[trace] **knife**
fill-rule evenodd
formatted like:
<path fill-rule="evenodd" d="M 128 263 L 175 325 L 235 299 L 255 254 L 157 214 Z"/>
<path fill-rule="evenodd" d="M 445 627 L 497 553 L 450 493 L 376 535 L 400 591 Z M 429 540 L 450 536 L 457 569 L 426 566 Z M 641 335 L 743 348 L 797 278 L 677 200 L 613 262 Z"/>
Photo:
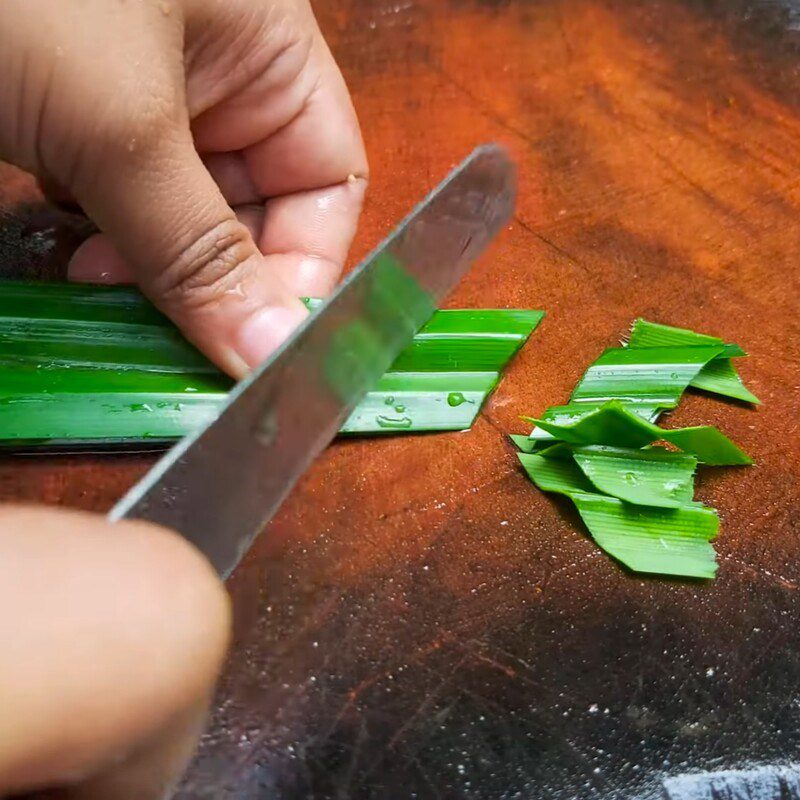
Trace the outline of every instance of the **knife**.
<path fill-rule="evenodd" d="M 516 194 L 516 171 L 503 149 L 488 144 L 475 150 L 348 276 L 324 305 L 307 319 L 273 356 L 234 389 L 219 416 L 203 429 L 179 442 L 110 512 L 110 520 L 141 519 L 172 528 L 196 545 L 224 578 L 230 574 L 312 461 L 331 441 L 355 405 L 370 390 L 513 213 Z"/>

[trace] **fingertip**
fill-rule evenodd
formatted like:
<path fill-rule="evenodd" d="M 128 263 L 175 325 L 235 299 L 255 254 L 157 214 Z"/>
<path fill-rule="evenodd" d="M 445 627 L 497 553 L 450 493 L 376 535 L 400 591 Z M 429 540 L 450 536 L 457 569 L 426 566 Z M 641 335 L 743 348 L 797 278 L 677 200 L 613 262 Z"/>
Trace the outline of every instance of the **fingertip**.
<path fill-rule="evenodd" d="M 283 343 L 308 316 L 308 311 L 302 303 L 298 300 L 288 305 L 263 308 L 255 312 L 243 322 L 236 336 L 236 353 L 251 369 L 257 367 L 278 349 Z"/>
<path fill-rule="evenodd" d="M 69 280 L 75 282 L 112 284 L 125 283 L 135 283 L 134 273 L 105 234 L 95 234 L 84 241 L 75 252 L 69 262 L 67 272 Z"/>

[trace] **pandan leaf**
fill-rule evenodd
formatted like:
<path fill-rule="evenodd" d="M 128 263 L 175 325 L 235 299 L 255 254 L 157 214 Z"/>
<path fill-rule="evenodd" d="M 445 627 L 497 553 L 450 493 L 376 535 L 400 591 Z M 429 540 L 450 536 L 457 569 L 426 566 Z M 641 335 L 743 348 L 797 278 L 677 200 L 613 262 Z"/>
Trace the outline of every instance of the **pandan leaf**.
<path fill-rule="evenodd" d="M 572 497 L 575 493 L 591 493 L 596 489 L 572 459 L 553 458 L 541 453 L 528 454 L 524 453 L 518 453 L 518 457 L 529 477 L 542 491 L 558 493 Z"/>
<path fill-rule="evenodd" d="M 762 402 L 746 387 L 729 358 L 717 358 L 708 363 L 693 380 L 690 385 L 695 388 L 758 405 Z"/>
<path fill-rule="evenodd" d="M 220 374 L 164 373 L 125 370 L 45 369 L 25 367 L 0 367 L 0 441 L 2 445 L 20 447 L 50 442 L 54 444 L 102 442 L 106 444 L 142 441 L 171 441 L 214 419 L 225 403 L 230 381 Z"/>
<path fill-rule="evenodd" d="M 214 419 L 225 403 L 231 381 L 221 375 L 66 369 L 37 370 L 29 367 L 0 368 L 0 438 L 5 445 L 30 446 L 50 442 L 54 444 L 127 443 L 142 441 L 168 442 L 187 434 Z M 463 430 L 471 425 L 498 379 L 498 373 L 386 373 L 373 392 L 368 393 L 340 430 L 345 434 L 438 430 Z"/>
<path fill-rule="evenodd" d="M 566 424 L 577 421 L 602 407 L 607 401 L 600 402 L 589 402 L 571 403 L 567 405 L 551 407 L 544 412 L 541 418 L 559 424 Z M 650 422 L 655 422 L 665 409 L 661 406 L 645 403 L 625 403 L 626 407 L 633 413 Z M 530 435 L 530 439 L 536 442 L 552 441 L 554 437 L 549 433 L 540 428 L 534 428 Z"/>
<path fill-rule="evenodd" d="M 571 396 L 571 402 L 593 401 L 598 402 L 613 399 L 641 402 L 664 407 L 674 407 L 689 384 L 709 361 L 718 356 L 723 349 L 722 345 L 700 347 L 663 347 L 641 348 L 624 347 L 607 349 L 589 368 Z"/>
<path fill-rule="evenodd" d="M 737 357 L 747 355 L 737 344 L 725 344 L 722 339 L 690 330 L 651 322 L 640 318 L 634 321 L 628 341 L 629 347 L 640 348 L 665 347 L 724 346 L 720 355 L 726 357 Z"/>
<path fill-rule="evenodd" d="M 517 446 L 518 449 L 524 453 L 531 453 L 537 448 L 537 442 L 527 435 L 521 434 L 510 434 L 509 437 L 513 443 Z"/>
<path fill-rule="evenodd" d="M 610 401 L 597 410 L 572 423 L 558 425 L 547 420 L 528 418 L 531 422 L 552 434 L 555 438 L 576 445 L 604 445 L 633 448 L 637 449 L 660 440 L 669 442 L 706 464 L 715 465 L 742 465 L 752 463 L 750 458 L 720 431 L 712 426 L 701 426 L 678 429 L 663 429 L 641 418 L 624 405 L 616 401 Z"/>
<path fill-rule="evenodd" d="M 391 367 L 392 371 L 499 371 L 521 347 L 542 319 L 544 312 L 517 310 L 440 310 L 433 317 L 416 335 L 411 345 L 403 351 Z"/>
<path fill-rule="evenodd" d="M 66 367 L 164 372 L 216 373 L 217 369 L 209 362 L 172 327 L 159 324 L 118 323 L 90 320 L 4 317 L 0 319 L 0 365 L 31 365 L 43 369 Z"/>
<path fill-rule="evenodd" d="M 719 520 L 715 510 L 706 507 L 656 508 L 628 504 L 616 498 L 592 493 L 573 493 L 572 499 L 597 544 L 604 550 L 634 571 L 697 578 L 714 578 L 717 569 L 714 550 L 710 543 L 718 534 Z"/>
<path fill-rule="evenodd" d="M 465 430 L 471 426 L 478 414 L 484 401 L 499 379 L 499 373 L 424 373 L 387 373 L 376 388 L 363 399 L 340 429 L 342 434 L 384 433 L 391 434 L 407 430 L 428 431 Z"/>
<path fill-rule="evenodd" d="M 670 509 L 628 504 L 616 498 L 598 494 L 574 461 L 550 458 L 545 455 L 520 453 L 519 458 L 530 478 L 541 490 L 565 495 L 572 499 L 596 543 L 604 550 L 634 571 L 688 577 L 713 578 L 716 572 L 715 553 L 709 542 L 717 535 L 719 520 L 713 509 L 693 505 Z"/>
<path fill-rule="evenodd" d="M 173 325 L 134 289 L 73 284 L 0 282 L 0 444 L 14 447 L 47 444 L 170 442 L 214 418 L 224 403 L 232 383 L 182 338 Z M 406 372 L 389 371 L 354 411 L 341 430 L 348 435 L 468 429 L 498 379 L 500 370 L 542 319 L 542 312 L 503 310 L 437 312 L 425 328 L 427 339 L 402 356 Z M 437 370 L 434 364 L 446 362 L 447 343 L 454 348 L 450 366 Z M 490 365 L 489 369 L 469 370 L 461 368 L 469 362 Z M 312 309 L 323 301 L 306 301 Z"/>
<path fill-rule="evenodd" d="M 109 286 L 76 283 L 4 281 L 0 283 L 0 317 L 7 319 L 41 319 L 104 322 L 108 323 L 171 326 L 170 322 L 135 287 Z"/>
<path fill-rule="evenodd" d="M 668 326 L 637 319 L 634 324 L 630 335 L 629 346 L 636 348 L 648 348 L 660 346 L 724 345 L 724 350 L 719 356 L 708 363 L 689 384 L 693 387 L 717 394 L 752 403 L 759 404 L 760 400 L 746 388 L 730 359 L 747 355 L 737 344 L 726 344 L 719 338 L 696 333 L 690 330 Z"/>
<path fill-rule="evenodd" d="M 693 493 L 693 480 L 697 462 L 697 458 L 672 452 L 660 447 L 638 450 L 597 446 L 573 448 L 573 458 L 584 474 L 599 491 L 636 505 L 676 508 L 692 503 Z"/>

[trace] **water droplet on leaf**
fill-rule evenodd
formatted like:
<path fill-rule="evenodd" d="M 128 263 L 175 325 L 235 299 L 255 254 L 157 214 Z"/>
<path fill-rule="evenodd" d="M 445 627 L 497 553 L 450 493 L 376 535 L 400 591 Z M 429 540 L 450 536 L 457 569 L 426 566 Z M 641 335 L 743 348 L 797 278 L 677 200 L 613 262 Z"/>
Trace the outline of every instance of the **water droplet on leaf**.
<path fill-rule="evenodd" d="M 412 419 L 406 416 L 398 418 L 390 417 L 382 415 L 378 415 L 376 418 L 376 423 L 379 427 L 387 429 L 406 429 L 412 427 Z"/>

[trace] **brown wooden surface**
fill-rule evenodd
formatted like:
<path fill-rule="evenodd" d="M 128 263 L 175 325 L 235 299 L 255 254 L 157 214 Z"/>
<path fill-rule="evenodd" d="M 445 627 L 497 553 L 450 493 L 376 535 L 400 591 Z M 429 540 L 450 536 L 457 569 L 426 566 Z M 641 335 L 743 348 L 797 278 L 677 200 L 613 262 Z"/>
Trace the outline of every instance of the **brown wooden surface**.
<path fill-rule="evenodd" d="M 318 461 L 232 582 L 238 605 L 240 638 L 221 690 L 220 708 L 185 790 L 185 798 L 491 798 L 656 797 L 663 774 L 793 760 L 800 742 L 800 538 L 798 421 L 800 390 L 800 168 L 800 13 L 795 2 L 612 0 L 329 0 L 317 3 L 320 19 L 353 91 L 369 150 L 374 179 L 354 255 L 361 255 L 472 147 L 489 139 L 506 143 L 521 167 L 521 192 L 515 222 L 452 297 L 453 306 L 545 307 L 549 317 L 516 361 L 472 432 L 337 443 Z M 503 433 L 524 430 L 517 417 L 565 400 L 587 364 L 622 335 L 638 315 L 738 341 L 752 354 L 740 371 L 765 404 L 757 410 L 692 394 L 671 420 L 719 425 L 756 458 L 754 469 L 705 471 L 698 496 L 721 510 L 720 578 L 708 584 L 644 580 L 627 574 L 597 551 L 567 506 L 536 491 L 522 475 Z M 150 463 L 130 456 L 2 460 L 0 498 L 106 510 Z M 6 218 L 0 238 L 3 273 L 57 271 L 77 234 L 64 217 L 38 209 L 29 182 L 6 169 L 0 193 Z"/>

